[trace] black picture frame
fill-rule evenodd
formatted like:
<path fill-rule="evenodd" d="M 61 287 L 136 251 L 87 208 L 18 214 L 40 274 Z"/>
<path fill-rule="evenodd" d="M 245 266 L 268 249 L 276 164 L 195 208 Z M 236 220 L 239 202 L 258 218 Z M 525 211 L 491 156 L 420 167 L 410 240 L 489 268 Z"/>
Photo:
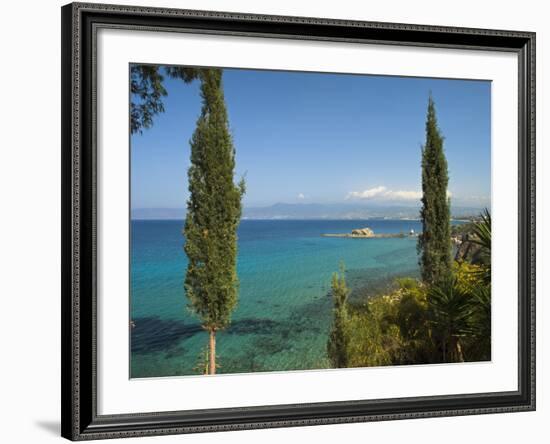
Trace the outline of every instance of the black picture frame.
<path fill-rule="evenodd" d="M 62 79 L 62 318 L 62 437 L 77 440 L 278 427 L 523 411 L 535 410 L 535 33 L 525 32 L 295 17 L 275 16 L 95 4 L 73 3 L 62 7 Z M 96 32 L 100 27 L 201 33 L 382 44 L 513 52 L 517 55 L 519 70 L 519 135 L 518 144 L 519 176 L 518 191 L 519 195 L 518 342 L 518 391 L 504 392 L 302 404 L 112 415 L 97 415 L 96 344 L 96 175 L 96 132 L 95 50 Z"/>

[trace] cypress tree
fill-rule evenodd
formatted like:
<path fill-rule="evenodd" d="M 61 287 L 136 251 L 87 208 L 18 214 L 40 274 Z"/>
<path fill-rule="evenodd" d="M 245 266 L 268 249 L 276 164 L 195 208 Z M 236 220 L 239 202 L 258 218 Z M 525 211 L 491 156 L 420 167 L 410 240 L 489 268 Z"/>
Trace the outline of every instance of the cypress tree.
<path fill-rule="evenodd" d="M 448 176 L 447 163 L 443 148 L 443 139 L 438 128 L 434 102 L 430 94 L 429 99 L 426 126 L 426 142 L 422 149 L 422 206 L 420 214 L 422 225 L 422 232 L 418 240 L 422 278 L 428 284 L 439 284 L 447 279 L 451 272 L 451 260 L 452 250 L 450 234 L 450 202 L 447 196 Z"/>
<path fill-rule="evenodd" d="M 216 332 L 229 326 L 231 314 L 236 306 L 238 297 L 238 279 L 236 270 L 237 248 L 237 230 L 241 215 L 241 199 L 245 189 L 243 180 L 238 184 L 234 184 L 235 151 L 228 126 L 228 120 L 222 85 L 222 71 L 218 69 L 205 69 L 200 72 L 202 107 L 191 142 L 191 165 L 188 171 L 190 196 L 188 200 L 184 234 L 186 239 L 184 248 L 188 258 L 188 265 L 184 285 L 191 309 L 201 320 L 203 328 L 209 332 L 209 357 L 208 374 L 216 374 Z"/>
<path fill-rule="evenodd" d="M 333 311 L 333 321 L 327 345 L 327 350 L 329 358 L 334 368 L 344 368 L 348 367 L 348 350 L 350 338 L 349 331 L 349 317 L 347 309 L 347 300 L 349 292 L 345 279 L 345 274 L 344 267 L 341 265 L 341 274 L 335 273 L 333 274 L 331 287 L 334 306 Z"/>

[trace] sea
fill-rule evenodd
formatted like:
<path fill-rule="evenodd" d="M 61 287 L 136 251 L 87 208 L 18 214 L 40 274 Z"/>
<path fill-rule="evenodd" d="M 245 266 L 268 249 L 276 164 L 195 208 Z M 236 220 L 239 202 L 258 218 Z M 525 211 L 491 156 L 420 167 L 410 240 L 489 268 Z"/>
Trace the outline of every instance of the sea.
<path fill-rule="evenodd" d="M 326 347 L 332 313 L 330 290 L 331 276 L 344 264 L 348 286 L 352 289 L 350 300 L 361 301 L 392 286 L 397 277 L 419 277 L 416 236 L 374 239 L 323 237 L 323 233 L 348 233 L 355 228 L 369 227 L 376 233 L 400 233 L 421 232 L 419 220 L 242 220 L 238 230 L 238 255 L 239 299 L 229 327 L 217 333 L 217 353 L 218 373 L 270 372 L 329 368 Z M 131 333 L 130 374 L 132 378 L 198 375 L 202 373 L 208 337 L 199 320 L 189 309 L 183 285 L 187 263 L 184 251 L 183 220 L 131 220 L 130 323 Z"/>

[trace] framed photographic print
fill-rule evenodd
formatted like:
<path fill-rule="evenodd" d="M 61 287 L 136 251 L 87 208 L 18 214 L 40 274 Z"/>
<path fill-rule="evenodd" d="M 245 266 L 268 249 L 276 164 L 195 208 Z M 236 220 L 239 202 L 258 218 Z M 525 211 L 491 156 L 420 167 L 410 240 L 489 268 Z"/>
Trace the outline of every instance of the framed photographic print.
<path fill-rule="evenodd" d="M 534 410 L 535 404 L 535 34 L 525 32 L 73 3 L 62 7 L 62 436 L 77 440 Z"/>

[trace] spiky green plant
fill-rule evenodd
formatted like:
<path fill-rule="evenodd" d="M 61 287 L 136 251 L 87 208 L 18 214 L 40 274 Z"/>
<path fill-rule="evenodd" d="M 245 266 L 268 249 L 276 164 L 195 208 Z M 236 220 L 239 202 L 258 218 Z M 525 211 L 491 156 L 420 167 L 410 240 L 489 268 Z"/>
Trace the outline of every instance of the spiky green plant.
<path fill-rule="evenodd" d="M 470 321 L 470 330 L 472 337 L 471 343 L 469 345 L 470 353 L 473 360 L 491 360 L 491 290 L 490 286 L 484 285 L 475 286 L 471 291 L 471 303 L 473 311 Z"/>
<path fill-rule="evenodd" d="M 492 240 L 491 227 L 492 223 L 491 219 L 491 215 L 488 209 L 485 209 L 483 213 L 480 216 L 480 221 L 474 224 L 474 235 L 468 241 L 480 246 L 481 250 L 481 256 L 483 259 L 483 266 L 478 274 L 480 279 L 487 285 L 490 285 L 491 281 L 491 248 Z"/>
<path fill-rule="evenodd" d="M 471 334 L 471 319 L 474 312 L 469 294 L 458 282 L 455 276 L 451 276 L 438 285 L 432 285 L 428 290 L 428 307 L 433 336 L 441 349 L 442 362 L 464 362 L 462 338 L 466 337 Z"/>

